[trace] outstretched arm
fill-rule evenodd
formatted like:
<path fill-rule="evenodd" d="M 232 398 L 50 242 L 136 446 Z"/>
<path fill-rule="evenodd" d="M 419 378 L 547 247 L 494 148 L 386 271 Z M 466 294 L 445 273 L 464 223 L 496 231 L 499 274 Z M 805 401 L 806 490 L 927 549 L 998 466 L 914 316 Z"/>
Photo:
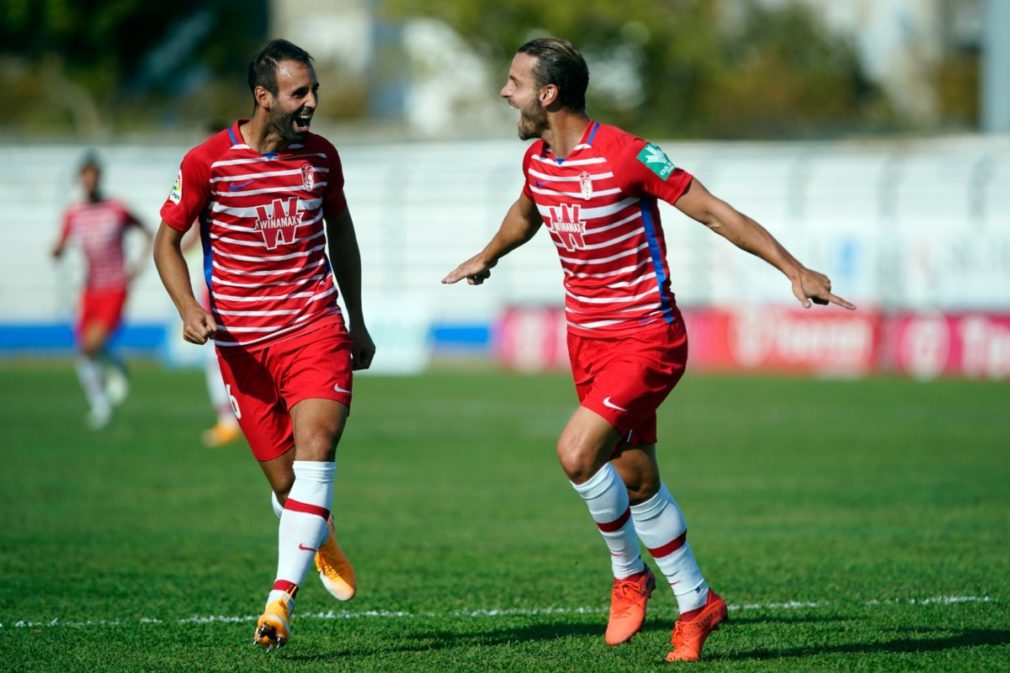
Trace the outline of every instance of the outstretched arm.
<path fill-rule="evenodd" d="M 831 292 L 831 282 L 826 275 L 807 268 L 795 258 L 760 224 L 711 193 L 695 178 L 686 191 L 674 205 L 685 214 L 702 223 L 740 248 L 764 260 L 782 272 L 791 281 L 793 294 L 806 309 L 814 303 L 824 305 L 832 303 L 851 310 L 855 309 L 854 305 Z"/>
<path fill-rule="evenodd" d="M 328 250 L 333 269 L 334 275 L 348 312 L 349 325 L 348 329 L 352 344 L 352 365 L 354 370 L 367 369 L 370 365 L 375 353 L 376 348 L 369 334 L 364 320 L 361 297 L 361 264 L 360 253 L 352 220 L 348 208 L 339 215 L 326 218 Z"/>
<path fill-rule="evenodd" d="M 154 260 L 160 276 L 183 321 L 183 335 L 185 340 L 198 344 L 203 344 L 216 333 L 217 326 L 212 316 L 202 308 L 194 296 L 187 266 L 181 250 L 181 241 L 183 234 L 163 221 L 155 237 L 154 246 Z"/>
<path fill-rule="evenodd" d="M 140 220 L 131 214 L 129 214 L 129 226 L 136 229 L 142 233 L 144 237 L 144 246 L 135 263 L 128 268 L 126 276 L 128 283 L 132 283 L 139 275 L 143 268 L 144 264 L 151 254 L 153 243 L 154 235 L 150 229 Z"/>
<path fill-rule="evenodd" d="M 440 281 L 445 284 L 455 283 L 465 278 L 470 285 L 479 285 L 490 276 L 490 269 L 494 267 L 500 258 L 529 241 L 538 230 L 542 222 L 539 212 L 533 202 L 524 195 L 520 195 L 519 199 L 510 207 L 497 233 L 482 251 L 462 263 Z"/>

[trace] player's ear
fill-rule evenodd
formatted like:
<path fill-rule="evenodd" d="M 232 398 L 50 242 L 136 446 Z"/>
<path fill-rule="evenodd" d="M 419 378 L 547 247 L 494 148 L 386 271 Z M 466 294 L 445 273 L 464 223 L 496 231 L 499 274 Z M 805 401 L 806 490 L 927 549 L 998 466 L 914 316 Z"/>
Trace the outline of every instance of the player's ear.
<path fill-rule="evenodd" d="M 557 86 L 553 84 L 547 84 L 540 88 L 538 95 L 540 101 L 544 107 L 548 107 L 554 103 L 558 99 L 559 91 Z"/>
<path fill-rule="evenodd" d="M 263 86 L 257 85 L 254 90 L 254 98 L 258 107 L 261 107 L 265 109 L 269 108 L 273 98 L 273 94 Z"/>

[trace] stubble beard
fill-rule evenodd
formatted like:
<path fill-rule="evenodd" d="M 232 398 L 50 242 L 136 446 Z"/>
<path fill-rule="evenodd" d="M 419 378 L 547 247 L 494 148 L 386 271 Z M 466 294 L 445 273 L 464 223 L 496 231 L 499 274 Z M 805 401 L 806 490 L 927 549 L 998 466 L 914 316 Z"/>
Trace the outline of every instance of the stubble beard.
<path fill-rule="evenodd" d="M 518 135 L 521 140 L 527 140 L 542 137 L 543 132 L 547 130 L 548 126 L 547 114 L 543 107 L 535 103 L 528 108 L 520 111 L 520 123 L 518 127 Z"/>

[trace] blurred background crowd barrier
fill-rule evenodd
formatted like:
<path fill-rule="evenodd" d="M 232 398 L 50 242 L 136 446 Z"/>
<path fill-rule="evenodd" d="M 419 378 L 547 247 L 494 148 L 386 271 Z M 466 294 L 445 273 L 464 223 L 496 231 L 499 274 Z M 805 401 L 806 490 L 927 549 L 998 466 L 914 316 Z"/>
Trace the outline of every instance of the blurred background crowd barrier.
<path fill-rule="evenodd" d="M 938 375 L 1007 378 L 1010 366 L 1010 140 L 962 137 L 913 141 L 752 143 L 660 142 L 675 163 L 694 173 L 706 186 L 763 223 L 804 262 L 829 274 L 838 293 L 860 305 L 856 314 L 835 308 L 797 309 L 785 277 L 667 205 L 662 206 L 673 286 L 688 315 L 694 367 L 796 371 L 852 376 L 892 370 L 926 378 Z M 382 351 L 376 367 L 389 371 L 418 371 L 434 356 L 494 354 L 508 365 L 530 370 L 564 366 L 561 272 L 554 251 L 543 234 L 505 259 L 482 288 L 440 285 L 443 275 L 486 243 L 521 188 L 520 160 L 524 145 L 515 139 L 480 142 L 349 144 L 342 147 L 347 193 L 361 244 L 366 305 Z M 0 323 L 0 353 L 67 353 L 72 345 L 71 324 L 83 270 L 78 256 L 56 267 L 47 258 L 63 209 L 77 194 L 72 181 L 85 146 L 52 145 L 10 147 L 0 170 L 0 280 L 5 308 Z M 125 144 L 103 148 L 107 193 L 121 198 L 153 228 L 186 147 Z M 196 356 L 180 341 L 176 314 L 150 264 L 131 294 L 127 325 L 120 337 L 122 346 L 182 364 Z M 199 284 L 200 250 L 190 253 L 195 285 Z"/>

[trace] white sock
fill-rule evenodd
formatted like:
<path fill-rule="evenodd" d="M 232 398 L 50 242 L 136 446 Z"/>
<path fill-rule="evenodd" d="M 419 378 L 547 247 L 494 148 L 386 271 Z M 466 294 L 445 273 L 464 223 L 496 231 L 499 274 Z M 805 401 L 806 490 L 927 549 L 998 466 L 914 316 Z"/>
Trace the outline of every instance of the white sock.
<path fill-rule="evenodd" d="M 631 506 L 631 513 L 636 531 L 670 584 L 676 598 L 680 613 L 703 607 L 708 598 L 708 587 L 687 541 L 687 527 L 680 508 L 664 484 L 661 484 L 658 492 L 650 499 L 640 504 Z"/>
<path fill-rule="evenodd" d="M 605 540 L 611 554 L 612 568 L 615 578 L 622 579 L 644 570 L 644 563 L 641 557 L 635 529 L 630 517 L 628 491 L 611 463 L 607 463 L 587 481 L 581 484 L 572 483 L 573 487 L 586 502 L 592 517 Z"/>
<path fill-rule="evenodd" d="M 78 377 L 92 410 L 105 413 L 110 407 L 110 403 L 105 391 L 101 366 L 96 359 L 84 356 L 80 356 L 76 362 L 76 369 Z"/>
<path fill-rule="evenodd" d="M 312 564 L 317 547 L 326 540 L 328 533 L 327 520 L 332 501 L 335 466 L 334 462 L 294 461 L 293 467 L 295 479 L 280 518 L 278 540 L 278 568 L 275 582 L 268 598 L 268 603 L 286 593 L 293 597 Z"/>
<path fill-rule="evenodd" d="M 216 356 L 212 355 L 206 360 L 205 371 L 205 380 L 210 400 L 216 411 L 218 423 L 222 425 L 236 425 L 237 423 L 228 393 L 225 387 L 220 370 L 220 365 Z"/>
<path fill-rule="evenodd" d="M 279 520 L 284 512 L 284 508 L 279 501 L 277 497 L 276 493 L 271 490 L 271 505 L 274 513 Z"/>

